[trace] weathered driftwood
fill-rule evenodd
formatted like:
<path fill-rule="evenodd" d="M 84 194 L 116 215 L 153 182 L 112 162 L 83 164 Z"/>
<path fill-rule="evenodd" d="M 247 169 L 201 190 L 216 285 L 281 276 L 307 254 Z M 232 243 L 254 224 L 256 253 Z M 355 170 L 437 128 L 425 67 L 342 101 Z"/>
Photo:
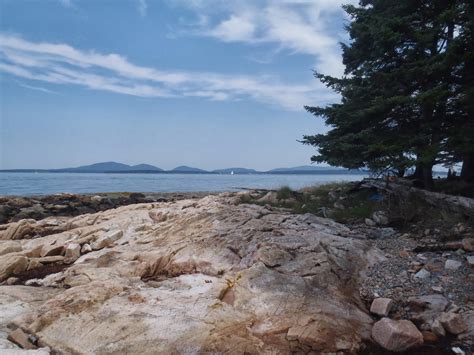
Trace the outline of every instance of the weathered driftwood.
<path fill-rule="evenodd" d="M 390 194 L 397 194 L 397 195 L 408 199 L 415 194 L 431 205 L 438 208 L 464 214 L 474 219 L 474 199 L 466 197 L 450 195 L 426 190 L 411 186 L 411 180 L 399 179 L 393 182 L 377 179 L 364 179 L 360 185 L 361 188 L 375 188 Z"/>

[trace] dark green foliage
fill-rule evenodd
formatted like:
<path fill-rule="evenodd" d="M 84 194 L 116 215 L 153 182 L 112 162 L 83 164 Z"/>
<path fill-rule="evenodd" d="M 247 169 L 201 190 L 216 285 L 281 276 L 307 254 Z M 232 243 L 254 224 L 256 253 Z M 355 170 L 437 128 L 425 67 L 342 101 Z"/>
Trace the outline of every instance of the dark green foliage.
<path fill-rule="evenodd" d="M 432 183 L 432 166 L 439 163 L 452 164 L 471 158 L 472 172 L 474 178 L 474 148 L 473 111 L 474 99 L 473 62 L 473 6 L 469 1 L 446 0 L 421 1 L 377 0 L 363 0 L 358 7 L 349 5 L 344 7 L 352 20 L 347 27 L 351 40 L 350 45 L 342 45 L 345 74 L 341 79 L 315 73 L 316 78 L 341 95 L 341 102 L 324 107 L 306 107 L 307 111 L 323 119 L 330 128 L 329 133 L 304 136 L 303 143 L 317 147 L 319 153 L 311 158 L 313 162 L 322 162 L 353 169 L 367 167 L 375 172 L 392 171 L 402 177 L 406 170 L 415 166 L 417 176 L 423 179 L 429 188 Z"/>

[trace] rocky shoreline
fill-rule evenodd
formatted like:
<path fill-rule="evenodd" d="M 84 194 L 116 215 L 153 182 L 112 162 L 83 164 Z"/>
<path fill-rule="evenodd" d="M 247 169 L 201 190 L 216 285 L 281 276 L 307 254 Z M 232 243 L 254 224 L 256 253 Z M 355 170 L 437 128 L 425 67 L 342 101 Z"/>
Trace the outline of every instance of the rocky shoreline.
<path fill-rule="evenodd" d="M 296 213 L 279 204 L 277 192 L 248 191 L 239 193 L 203 194 L 125 194 L 61 195 L 25 198 L 7 197 L 0 199 L 0 211 L 8 211 L 0 228 L 0 346 L 1 352 L 56 353 L 225 353 L 301 353 L 382 354 L 392 351 L 416 354 L 469 354 L 474 348 L 473 234 L 470 220 L 450 226 L 450 242 L 443 241 L 445 231 L 434 228 L 391 228 L 391 217 L 378 210 L 360 223 L 341 224 L 310 213 Z M 332 208 L 341 209 L 349 201 L 340 190 L 328 191 Z"/>
<path fill-rule="evenodd" d="M 0 196 L 0 224 L 18 221 L 22 219 L 33 219 L 37 220 L 53 216 L 77 216 L 82 214 L 99 212 L 118 207 L 137 203 L 170 202 L 183 199 L 204 197 L 213 193 L 209 192 L 175 193 L 159 193 L 155 192 L 143 193 L 137 193 L 117 192 L 115 193 L 77 194 L 64 193 L 52 195 L 22 196 Z"/>

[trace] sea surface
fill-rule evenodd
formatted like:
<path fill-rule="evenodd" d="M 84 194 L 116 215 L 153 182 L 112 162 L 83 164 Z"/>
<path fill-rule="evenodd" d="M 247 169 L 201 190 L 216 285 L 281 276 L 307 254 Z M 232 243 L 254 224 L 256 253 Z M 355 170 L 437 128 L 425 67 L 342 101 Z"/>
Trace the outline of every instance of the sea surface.
<path fill-rule="evenodd" d="M 259 188 L 272 189 L 287 186 L 293 189 L 324 184 L 324 183 L 346 181 L 357 181 L 363 179 L 365 175 L 339 174 L 315 174 L 301 175 L 267 174 L 226 175 L 214 174 L 147 174 L 77 173 L 0 173 L 0 195 L 43 195 L 59 193 L 127 192 L 171 192 L 224 191 L 236 191 L 243 188 Z"/>

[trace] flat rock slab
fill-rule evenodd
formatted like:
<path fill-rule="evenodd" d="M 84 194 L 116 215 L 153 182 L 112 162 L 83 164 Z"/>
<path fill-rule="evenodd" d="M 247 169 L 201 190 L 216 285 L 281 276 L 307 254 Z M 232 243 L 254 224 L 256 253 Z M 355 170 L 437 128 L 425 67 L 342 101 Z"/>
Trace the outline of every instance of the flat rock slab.
<path fill-rule="evenodd" d="M 337 352 L 356 353 L 370 338 L 373 320 L 367 313 L 358 293 L 358 277 L 365 270 L 370 259 L 383 258 L 378 250 L 369 248 L 365 241 L 352 239 L 348 227 L 311 215 L 296 215 L 271 210 L 255 205 L 237 204 L 235 196 L 224 194 L 198 199 L 156 204 L 137 204 L 97 213 L 68 218 L 22 222 L 8 227 L 2 238 L 18 240 L 22 250 L 12 255 L 32 255 L 44 245 L 73 246 L 74 256 L 67 267 L 34 283 L 40 287 L 14 286 L 0 286 L 0 297 L 5 296 L 5 308 L 17 304 L 15 313 L 5 317 L 4 324 L 12 322 L 38 338 L 40 343 L 56 351 L 86 354 L 135 353 L 149 354 L 164 353 L 242 353 Z M 61 256 L 47 256 L 52 263 L 62 263 Z M 17 229 L 27 224 L 26 233 Z M 79 248 L 75 245 L 81 246 L 81 255 L 76 259 Z"/>

